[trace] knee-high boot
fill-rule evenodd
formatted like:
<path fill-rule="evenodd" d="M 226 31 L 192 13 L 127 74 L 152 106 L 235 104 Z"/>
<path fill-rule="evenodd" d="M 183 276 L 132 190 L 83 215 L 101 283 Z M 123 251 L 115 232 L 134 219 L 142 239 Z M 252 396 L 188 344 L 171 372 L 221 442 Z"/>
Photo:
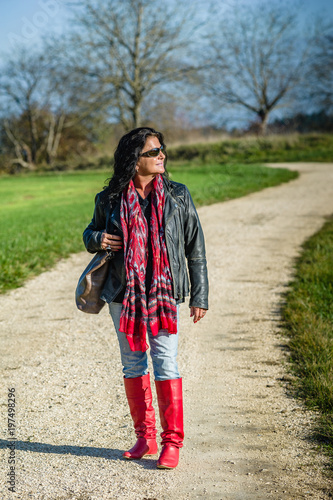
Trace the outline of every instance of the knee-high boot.
<path fill-rule="evenodd" d="M 135 432 L 138 438 L 136 444 L 128 451 L 124 452 L 123 456 L 128 459 L 139 459 L 146 455 L 152 455 L 157 453 L 156 430 L 155 413 L 152 404 L 152 395 L 150 383 L 150 375 L 148 374 L 140 377 L 132 378 L 124 378 L 124 384 L 130 410 L 134 425 Z"/>
<path fill-rule="evenodd" d="M 179 450 L 183 445 L 184 432 L 183 427 L 183 408 L 182 385 L 182 378 L 177 379 L 160 381 L 155 381 L 158 401 L 161 424 L 163 431 L 161 434 L 162 440 L 162 451 L 157 463 L 157 468 L 171 469 L 177 467 L 179 459 Z"/>

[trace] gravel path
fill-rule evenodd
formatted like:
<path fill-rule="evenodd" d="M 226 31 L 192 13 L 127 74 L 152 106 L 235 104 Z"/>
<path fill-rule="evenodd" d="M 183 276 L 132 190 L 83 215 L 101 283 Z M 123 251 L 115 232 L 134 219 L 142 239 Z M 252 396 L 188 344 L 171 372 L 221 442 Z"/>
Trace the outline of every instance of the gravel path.
<path fill-rule="evenodd" d="M 206 498 L 227 500 L 296 499 L 329 499 L 332 485 L 324 472 L 328 461 L 316 452 L 307 435 L 315 417 L 286 392 L 285 341 L 280 335 L 279 308 L 292 273 L 293 262 L 303 241 L 321 227 L 327 215 L 333 213 L 333 164 L 281 164 L 301 172 L 299 179 L 243 198 L 199 209 L 206 236 L 211 289 L 210 310 L 203 322 L 194 325 L 189 321 L 187 305 L 181 308 L 181 340 L 179 362 L 184 384 L 185 410 L 185 442 L 179 467 L 174 471 L 157 471 L 155 457 L 129 462 L 121 459 L 122 451 L 133 444 L 134 434 L 124 393 L 119 355 L 114 331 L 106 308 L 97 316 L 86 315 L 76 310 L 73 297 L 76 280 L 90 256 L 84 252 L 62 261 L 53 269 L 30 281 L 23 287 L 0 297 L 1 409 L 1 474 L 0 492 L 2 499 L 120 499 L 149 500 Z M 10 386 L 16 389 L 16 430 L 15 471 L 16 493 L 8 492 L 6 481 L 10 470 L 7 425 L 7 390 Z"/>

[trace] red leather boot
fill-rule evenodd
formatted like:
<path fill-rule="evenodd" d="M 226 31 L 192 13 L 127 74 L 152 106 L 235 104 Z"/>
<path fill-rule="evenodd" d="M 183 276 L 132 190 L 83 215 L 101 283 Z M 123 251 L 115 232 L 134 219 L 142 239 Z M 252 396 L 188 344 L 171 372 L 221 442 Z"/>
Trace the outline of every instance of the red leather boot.
<path fill-rule="evenodd" d="M 179 450 L 183 445 L 184 432 L 183 427 L 183 409 L 182 386 L 182 378 L 177 379 L 160 381 L 155 381 L 158 401 L 161 424 L 163 431 L 161 434 L 163 448 L 157 463 L 157 468 L 170 469 L 177 467 L 179 460 Z"/>
<path fill-rule="evenodd" d="M 150 373 L 141 377 L 131 378 L 124 378 L 124 384 L 130 410 L 134 425 L 134 428 L 138 439 L 135 445 L 130 450 L 123 453 L 123 457 L 130 459 L 139 459 L 146 455 L 152 455 L 157 453 L 158 449 L 156 439 L 156 428 L 155 413 L 152 404 L 152 395 L 150 383 Z"/>

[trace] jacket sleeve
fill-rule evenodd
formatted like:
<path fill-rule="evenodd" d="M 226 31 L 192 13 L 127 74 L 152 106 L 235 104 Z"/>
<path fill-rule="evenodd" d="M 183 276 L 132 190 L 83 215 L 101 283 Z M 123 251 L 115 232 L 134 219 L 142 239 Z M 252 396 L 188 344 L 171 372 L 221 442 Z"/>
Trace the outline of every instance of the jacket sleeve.
<path fill-rule="evenodd" d="M 83 239 L 86 249 L 91 253 L 95 253 L 98 251 L 102 250 L 101 244 L 101 240 L 102 234 L 105 230 L 106 226 L 106 220 L 105 211 L 100 201 L 99 194 L 97 194 L 95 200 L 95 207 L 93 217 L 90 223 L 84 231 L 83 234 Z"/>
<path fill-rule="evenodd" d="M 191 287 L 190 296 L 190 307 L 198 307 L 208 309 L 208 294 L 209 288 L 204 236 L 198 215 L 187 187 L 185 190 L 185 198 L 187 210 L 187 216 L 185 222 L 184 234 L 185 236 L 185 253 L 187 260 Z"/>

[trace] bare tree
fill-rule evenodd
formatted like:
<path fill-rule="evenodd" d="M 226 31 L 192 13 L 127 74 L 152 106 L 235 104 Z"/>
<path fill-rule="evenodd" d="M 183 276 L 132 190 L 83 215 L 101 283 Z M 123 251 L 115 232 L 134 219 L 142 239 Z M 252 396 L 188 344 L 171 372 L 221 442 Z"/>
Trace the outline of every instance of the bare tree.
<path fill-rule="evenodd" d="M 44 54 L 48 54 L 51 60 L 48 76 L 49 94 L 49 115 L 47 131 L 47 138 L 45 142 L 45 147 L 48 163 L 51 163 L 56 157 L 60 142 L 63 136 L 67 136 L 73 134 L 84 134 L 84 128 L 88 134 L 100 116 L 104 104 L 98 101 L 102 94 L 96 82 L 94 87 L 89 74 L 82 74 L 73 63 L 73 59 L 67 44 L 67 40 L 60 40 L 55 37 L 48 37 L 44 42 L 43 48 Z"/>
<path fill-rule="evenodd" d="M 11 164 L 32 170 L 42 161 L 51 164 L 57 156 L 61 139 L 65 130 L 76 126 L 90 114 L 96 111 L 96 107 L 87 101 L 85 87 L 82 77 L 78 80 L 65 62 L 64 50 L 59 50 L 59 45 L 47 44 L 38 52 L 25 49 L 24 47 L 18 48 L 16 53 L 10 57 L 2 67 L 0 79 L 0 101 L 2 105 L 2 124 L 8 140 L 12 145 L 12 155 Z"/>
<path fill-rule="evenodd" d="M 50 162 L 55 156 L 64 125 L 65 119 L 64 113 L 59 110 L 52 109 L 52 99 L 56 100 L 55 89 L 51 77 L 53 69 L 53 58 L 46 52 L 33 52 L 22 47 L 15 54 L 8 59 L 2 69 L 0 80 L 0 94 L 3 107 L 3 125 L 8 138 L 13 145 L 15 156 L 12 162 L 30 170 L 34 169 L 39 160 L 42 151 L 46 152 L 47 158 Z"/>
<path fill-rule="evenodd" d="M 328 23 L 324 21 L 321 21 L 317 28 L 314 41 L 314 48 L 309 69 L 310 69 L 308 76 L 308 84 L 309 98 L 318 106 L 326 112 L 332 111 L 333 107 L 333 26 L 332 22 Z"/>
<path fill-rule="evenodd" d="M 36 162 L 39 145 L 39 140 L 37 126 L 37 121 L 39 110 L 43 105 L 44 97 L 43 87 L 45 74 L 47 70 L 47 65 L 43 55 L 31 55 L 26 50 L 22 49 L 18 57 L 9 59 L 2 69 L 0 80 L 0 93 L 4 117 L 3 123 L 5 131 L 9 139 L 13 144 L 16 155 L 14 162 L 18 163 L 27 168 L 33 169 Z M 19 131 L 14 129 L 14 124 L 20 115 L 23 115 L 27 125 L 28 134 L 24 137 L 20 137 Z"/>
<path fill-rule="evenodd" d="M 194 70 L 194 66 L 185 59 L 193 33 L 197 27 L 193 22 L 191 8 L 180 8 L 175 1 L 169 1 L 162 4 L 156 0 L 87 0 L 80 2 L 76 16 L 76 27 L 75 34 L 71 36 L 71 44 L 74 49 L 77 70 L 85 77 L 90 76 L 91 99 L 108 109 L 111 119 L 122 123 L 126 130 L 141 125 L 142 107 L 149 99 L 153 90 L 161 87 L 165 89 L 167 84 L 173 83 L 182 78 L 184 74 Z"/>
<path fill-rule="evenodd" d="M 249 111 L 255 115 L 259 123 L 259 132 L 263 135 L 266 131 L 267 121 L 272 110 L 288 104 L 287 99 L 291 99 L 293 91 L 301 81 L 307 56 L 307 49 L 305 41 L 300 39 L 297 29 L 297 20 L 296 9 L 289 6 L 262 1 L 251 5 L 236 3 L 223 13 L 223 18 L 218 24 L 218 30 L 209 36 L 209 47 L 205 55 L 211 63 L 210 69 L 205 71 L 203 79 L 205 88 L 214 101 L 222 106 L 230 106 Z"/>

